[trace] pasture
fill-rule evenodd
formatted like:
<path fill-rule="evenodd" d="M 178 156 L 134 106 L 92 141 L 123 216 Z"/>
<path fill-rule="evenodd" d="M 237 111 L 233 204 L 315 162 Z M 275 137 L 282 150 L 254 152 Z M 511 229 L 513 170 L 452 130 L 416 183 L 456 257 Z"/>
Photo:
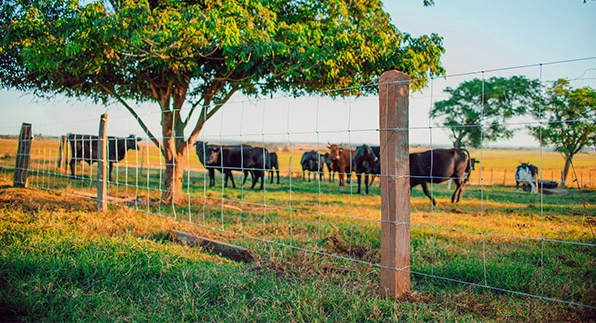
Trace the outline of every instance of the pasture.
<path fill-rule="evenodd" d="M 579 154 L 574 162 L 576 173 L 584 175 L 566 195 L 535 195 L 515 190 L 513 172 L 519 162 L 532 162 L 540 168 L 544 179 L 561 171 L 564 162 L 558 153 L 527 150 L 493 150 L 471 151 L 473 157 L 481 160 L 460 203 L 455 206 L 449 203 L 451 193 L 445 184 L 433 185 L 431 189 L 440 206 L 434 208 L 419 188 L 413 189 L 411 200 L 411 251 L 412 295 L 397 302 L 378 299 L 380 251 L 380 189 L 376 181 L 369 195 L 356 195 L 354 183 L 340 189 L 336 182 L 302 180 L 299 162 L 303 151 L 314 149 L 323 152 L 326 146 L 268 147 L 280 156 L 281 184 L 267 184 L 264 191 L 221 186 L 221 174 L 217 175 L 216 186 L 208 188 L 208 179 L 194 152 L 190 152 L 185 189 L 189 197 L 186 205 L 171 206 L 155 203 L 160 194 L 162 164 L 155 148 L 149 146 L 136 155 L 132 150 L 117 170 L 118 180 L 108 185 L 113 204 L 107 222 L 88 205 L 95 186 L 93 168 L 81 165 L 81 179 L 71 181 L 65 169 L 56 169 L 59 143 L 56 139 L 34 140 L 29 184 L 46 191 L 32 189 L 25 196 L 7 187 L 14 163 L 16 141 L 0 140 L 0 165 L 4 182 L 2 257 L 13 267 L 23 250 L 35 247 L 32 240 L 20 247 L 15 241 L 16 234 L 28 237 L 46 227 L 73 239 L 64 242 L 66 250 L 93 247 L 80 238 L 90 236 L 106 250 L 112 248 L 107 242 L 128 246 L 132 239 L 139 239 L 144 257 L 151 258 L 148 249 L 171 256 L 157 264 L 147 262 L 152 271 L 182 270 L 188 279 L 170 281 L 191 298 L 179 302 L 205 309 L 197 320 L 236 316 L 238 321 L 282 320 L 287 321 L 340 320 L 349 316 L 355 320 L 422 321 L 433 319 L 448 321 L 588 321 L 596 318 L 596 235 L 596 194 L 590 174 L 596 171 L 595 154 Z M 243 246 L 254 252 L 258 258 L 255 264 L 232 265 L 226 260 L 188 249 L 161 247 L 171 228 L 180 228 Z M 210 268 L 210 273 L 223 281 L 210 281 L 212 290 L 206 292 L 197 269 L 176 269 L 180 261 L 191 267 L 196 256 Z M 24 270 L 20 276 L 12 273 L 7 278 L 12 285 L 27 286 L 35 279 Z M 49 251 L 33 253 L 32 257 L 46 260 L 47 254 L 62 254 L 46 245 Z M 57 237 L 56 233 L 35 242 L 44 246 Z M 286 317 L 270 308 L 276 306 L 291 310 Z M 103 253 L 101 268 L 114 266 Z M 25 297 L 11 289 L 7 299 Z M 93 286 L 72 287 L 93 294 Z M 160 281 L 164 295 L 173 287 Z M 121 320 L 123 316 L 98 316 L 107 320 Z M 227 287 L 239 294 L 222 296 Z M 173 299 L 167 306 L 176 306 L 177 295 L 167 295 Z M 89 283 L 87 275 L 80 274 L 81 284 Z M 33 197 L 39 195 L 47 202 L 38 204 Z M 59 294 L 70 294 L 71 290 L 57 290 Z M 208 307 L 209 303 L 220 304 L 222 308 Z M 295 296 L 297 304 L 285 303 Z M 55 316 L 47 320 L 65 318 L 69 316 Z M 148 290 L 135 291 L 145 296 Z M 246 299 L 241 304 L 236 296 Z M 45 280 L 41 288 L 49 288 Z"/>

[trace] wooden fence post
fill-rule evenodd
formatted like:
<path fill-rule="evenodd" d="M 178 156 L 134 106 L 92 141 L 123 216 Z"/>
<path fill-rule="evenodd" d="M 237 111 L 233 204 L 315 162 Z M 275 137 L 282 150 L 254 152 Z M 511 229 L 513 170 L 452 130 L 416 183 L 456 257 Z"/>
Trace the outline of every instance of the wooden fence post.
<path fill-rule="evenodd" d="M 503 179 L 503 186 L 507 186 L 506 185 L 507 169 L 505 169 Z"/>
<path fill-rule="evenodd" d="M 98 211 L 107 211 L 107 162 L 108 154 L 107 150 L 108 146 L 107 136 L 106 132 L 108 115 L 106 114 L 102 114 L 100 119 L 99 134 L 97 149 L 98 165 L 98 178 L 97 199 Z"/>
<path fill-rule="evenodd" d="M 67 162 L 66 164 L 67 156 L 67 137 L 64 135 L 62 135 L 61 138 L 59 152 L 59 158 L 57 167 L 60 172 L 63 168 L 66 170 L 66 168 Z"/>
<path fill-rule="evenodd" d="M 409 131 L 408 127 L 409 85 L 410 77 L 404 73 L 394 70 L 383 73 L 380 78 L 379 92 L 381 175 L 381 201 L 382 205 L 381 222 L 381 295 L 384 297 L 397 298 L 410 290 L 410 199 L 409 170 Z"/>
<path fill-rule="evenodd" d="M 31 143 L 33 138 L 32 135 L 32 125 L 28 123 L 23 123 L 21 128 L 18 145 L 15 164 L 13 186 L 16 187 L 26 187 L 28 183 L 28 173 L 30 162 L 30 157 Z"/>

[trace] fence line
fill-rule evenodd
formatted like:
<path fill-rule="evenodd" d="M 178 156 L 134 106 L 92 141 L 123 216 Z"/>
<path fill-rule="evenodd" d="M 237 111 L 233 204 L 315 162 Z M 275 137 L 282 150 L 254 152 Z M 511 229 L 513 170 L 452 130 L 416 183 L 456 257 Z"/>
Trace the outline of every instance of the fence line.
<path fill-rule="evenodd" d="M 264 112 L 261 132 L 240 126 L 240 135 L 220 133 L 212 138 L 224 143 L 237 138 L 267 147 L 278 145 L 267 139 L 284 137 L 290 152 L 277 151 L 288 167 L 281 167 L 282 184 L 265 182 L 265 191 L 257 192 L 242 186 L 236 189 L 223 187 L 223 175 L 215 174 L 216 186 L 209 187 L 209 175 L 192 151 L 188 155 L 184 188 L 188 201 L 187 205 L 166 206 L 156 202 L 161 194 L 165 166 L 156 148 L 148 145 L 144 137 L 142 151 L 129 151 L 128 157 L 116 164 L 114 170 L 115 180 L 106 184 L 106 201 L 112 206 L 133 208 L 137 210 L 196 224 L 200 227 L 276 246 L 288 247 L 348 262 L 372 266 L 384 273 L 410 276 L 414 279 L 429 278 L 593 309 L 596 304 L 584 297 L 558 293 L 562 287 L 529 269 L 524 259 L 504 261 L 520 261 L 520 272 L 510 274 L 521 280 L 530 280 L 521 290 L 516 290 L 496 278 L 502 270 L 490 255 L 503 245 L 513 245 L 522 254 L 524 249 L 542 249 L 536 252 L 541 260 L 536 270 L 548 272 L 562 260 L 551 249 L 563 248 L 572 251 L 593 254 L 596 244 L 593 234 L 573 237 L 555 229 L 546 229 L 538 233 L 532 231 L 532 217 L 540 215 L 540 226 L 555 225 L 564 220 L 575 223 L 574 213 L 585 214 L 584 224 L 590 225 L 595 209 L 584 209 L 575 204 L 558 207 L 524 192 L 510 193 L 524 201 L 521 206 L 509 207 L 512 220 L 505 215 L 493 215 L 493 209 L 505 199 L 493 200 L 494 196 L 513 191 L 515 180 L 512 168 L 504 167 L 499 169 L 489 166 L 488 148 L 471 151 L 482 156 L 479 170 L 472 172 L 468 189 L 459 205 L 450 206 L 447 200 L 450 193 L 442 184 L 433 184 L 431 190 L 444 206 L 432 207 L 417 187 L 407 207 L 408 218 L 394 217 L 398 214 L 389 210 L 405 210 L 406 206 L 379 207 L 385 200 L 383 190 L 388 189 L 396 181 L 408 181 L 408 175 L 388 172 L 380 173 L 381 188 L 374 187 L 370 196 L 357 196 L 355 180 L 342 188 L 337 187 L 337 181 L 330 183 L 329 179 L 317 180 L 310 186 L 301 178 L 300 159 L 302 153 L 311 149 L 326 150 L 326 134 L 344 134 L 348 145 L 354 146 L 359 134 L 371 132 L 382 135 L 384 131 L 421 130 L 437 133 L 442 127 L 392 126 L 367 126 L 352 130 L 351 125 L 358 117 L 350 117 L 344 129 L 324 128 L 317 122 L 314 128 L 316 143 L 307 145 L 302 143 L 301 138 L 311 135 L 312 131 L 290 131 L 292 116 L 288 113 L 287 131 L 265 130 L 266 116 Z M 67 141 L 63 138 L 43 141 L 40 137 L 31 142 L 30 185 L 45 189 L 60 190 L 66 187 L 79 194 L 93 193 L 97 186 L 98 169 L 84 164 L 76 166 L 76 180 L 71 180 L 67 170 Z M 395 237 L 394 246 L 413 251 L 407 264 L 386 263 L 382 257 L 396 255 L 398 251 L 384 252 L 385 240 L 383 227 L 386 223 L 394 227 L 406 227 L 414 242 L 405 244 Z M 444 264 L 451 257 L 459 259 L 459 255 L 449 254 L 451 248 L 468 252 L 469 259 L 461 259 L 464 264 L 482 268 L 477 276 L 475 270 L 468 278 L 450 274 L 450 268 Z M 381 290 L 391 297 L 408 290 L 409 283 L 396 287 L 399 278 L 392 277 Z M 577 187 L 596 188 L 589 170 L 578 172 Z M 540 179 L 560 180 L 558 170 L 552 167 L 541 167 Z M 337 238 L 335 249 L 325 246 L 329 238 Z M 533 153 L 519 150 L 513 153 L 516 162 L 520 156 Z M 381 161 L 396 161 L 382 151 Z M 469 204 L 480 200 L 481 208 L 476 210 Z M 528 125 L 533 122 L 511 122 L 511 126 Z M 0 161 L 3 168 L 11 168 L 6 159 Z M 557 211 L 542 210 L 545 203 Z M 483 222 L 473 227 L 465 221 Z M 533 204 L 541 205 L 540 211 L 531 209 Z M 357 107 L 350 107 L 348 112 L 356 114 Z M 381 253 L 377 255 L 377 242 L 381 244 Z M 454 222 L 445 221 L 442 217 L 452 217 Z M 223 117 L 219 125 L 221 130 L 225 124 Z M 561 218 L 551 222 L 548 217 Z M 508 224 L 495 225 L 499 220 Z M 343 241 L 348 247 L 338 246 Z"/>

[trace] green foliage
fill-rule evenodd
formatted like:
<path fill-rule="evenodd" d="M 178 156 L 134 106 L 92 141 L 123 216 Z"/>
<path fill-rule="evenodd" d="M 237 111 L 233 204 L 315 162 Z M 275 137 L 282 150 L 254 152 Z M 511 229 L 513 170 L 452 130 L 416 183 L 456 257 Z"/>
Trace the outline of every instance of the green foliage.
<path fill-rule="evenodd" d="M 439 125 L 450 129 L 449 137 L 453 140 L 454 148 L 467 147 L 479 148 L 483 144 L 501 139 L 510 139 L 514 134 L 515 130 L 507 126 L 506 122 L 513 117 L 525 114 L 533 101 L 539 95 L 540 85 L 539 80 L 530 80 L 522 76 L 514 76 L 510 78 L 493 77 L 486 80 L 475 79 L 461 83 L 457 88 L 446 87 L 445 92 L 449 94 L 450 98 L 436 103 L 429 113 L 431 118 L 440 120 Z"/>
<path fill-rule="evenodd" d="M 541 125 L 529 127 L 530 134 L 540 141 L 542 145 L 553 145 L 557 151 L 567 156 L 572 157 L 586 147 L 596 146 L 596 107 L 596 91 L 588 87 L 572 89 L 568 81 L 564 79 L 559 79 L 548 89 L 544 98 L 532 111 L 535 118 L 542 121 Z"/>
<path fill-rule="evenodd" d="M 163 98 L 155 92 L 173 86 L 181 91 L 178 95 L 192 94 L 189 99 L 203 100 L 203 104 L 211 104 L 210 99 L 222 104 L 230 93 L 239 90 L 247 94 L 269 94 L 280 90 L 297 95 L 316 93 L 327 95 L 345 95 L 340 92 L 326 92 L 330 89 L 371 84 L 386 70 L 399 69 L 412 76 L 414 89 L 422 88 L 429 76 L 440 75 L 444 72 L 439 60 L 443 51 L 441 38 L 434 34 L 417 38 L 401 32 L 392 25 L 380 2 L 312 1 L 112 1 L 107 7 L 100 0 L 81 6 L 77 0 L 37 2 L 14 0 L 2 4 L 3 29 L 1 55 L 11 63 L 2 65 L 2 85 L 51 95 L 59 93 L 71 96 L 107 100 L 115 94 L 123 98 L 144 101 L 158 101 Z M 376 91 L 375 86 L 362 91 Z M 108 94 L 103 86 L 114 91 Z"/>
<path fill-rule="evenodd" d="M 563 169 L 563 179 L 566 179 L 574 156 L 585 148 L 590 147 L 596 147 L 596 96 L 596 91 L 588 87 L 572 89 L 567 79 L 558 79 L 546 92 L 545 96 L 535 104 L 532 115 L 541 122 L 539 126 L 528 126 L 529 133 L 533 136 L 544 146 L 551 145 L 565 157 L 565 165 Z"/>
<path fill-rule="evenodd" d="M 175 1 L 171 0 L 117 0 L 95 1 L 82 5 L 76 0 L 6 0 L 1 5 L 0 86 L 51 96 L 61 94 L 69 97 L 88 98 L 103 103 L 114 100 L 125 106 L 156 145 L 160 147 L 166 163 L 177 165 L 167 169 L 164 183 L 169 193 L 165 201 L 181 194 L 181 174 L 174 174 L 176 169 L 183 171 L 184 165 L 180 164 L 189 145 L 193 144 L 207 120 L 237 92 L 252 96 L 268 95 L 279 92 L 295 95 L 316 94 L 336 97 L 378 92 L 377 86 L 366 86 L 376 83 L 384 71 L 397 69 L 410 75 L 413 90 L 421 89 L 430 77 L 445 74 L 439 59 L 443 53 L 442 38 L 435 34 L 414 37 L 397 29 L 391 22 L 380 1 L 316 0 L 295 1 L 279 0 L 230 1 L 200 0 Z M 155 102 L 160 107 L 162 124 L 162 142 L 157 139 L 129 104 L 130 100 L 138 102 Z M 194 124 L 189 123 L 197 106 L 200 111 Z"/>

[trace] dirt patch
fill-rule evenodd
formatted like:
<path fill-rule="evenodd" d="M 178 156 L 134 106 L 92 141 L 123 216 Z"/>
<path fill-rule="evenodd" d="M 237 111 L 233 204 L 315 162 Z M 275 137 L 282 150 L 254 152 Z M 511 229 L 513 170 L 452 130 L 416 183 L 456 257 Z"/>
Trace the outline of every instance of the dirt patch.
<path fill-rule="evenodd" d="M 20 209 L 28 212 L 51 211 L 65 211 L 69 212 L 76 211 L 96 211 L 96 203 L 90 199 L 56 192 L 51 192 L 38 189 L 26 188 L 17 188 L 7 185 L 0 185 L 0 208 Z"/>

